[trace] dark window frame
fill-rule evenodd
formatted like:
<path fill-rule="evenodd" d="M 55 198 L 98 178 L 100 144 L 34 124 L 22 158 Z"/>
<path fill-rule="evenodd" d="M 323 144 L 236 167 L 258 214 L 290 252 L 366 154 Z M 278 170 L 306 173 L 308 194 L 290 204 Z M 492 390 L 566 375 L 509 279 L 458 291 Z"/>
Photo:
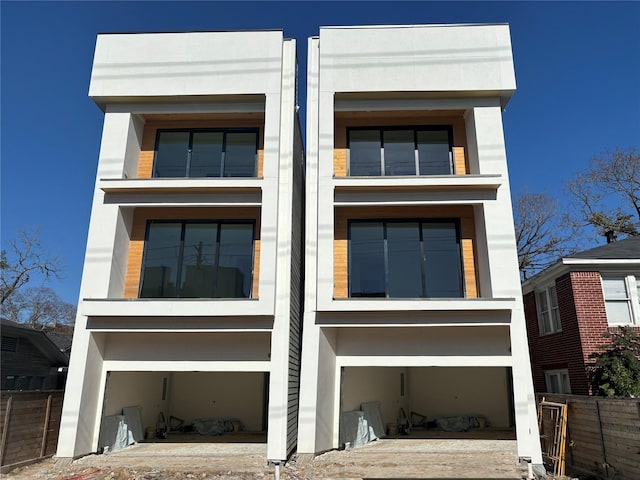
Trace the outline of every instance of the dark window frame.
<path fill-rule="evenodd" d="M 383 177 L 387 176 L 392 177 L 395 175 L 385 175 L 384 148 L 384 131 L 412 130 L 414 143 L 414 157 L 416 165 L 416 173 L 408 176 L 434 176 L 419 173 L 419 168 L 420 162 L 418 156 L 418 132 L 425 131 L 447 131 L 449 143 L 449 147 L 450 175 L 455 175 L 455 160 L 453 157 L 453 127 L 450 125 L 407 125 L 397 126 L 369 126 L 347 127 L 346 135 L 347 139 L 346 145 L 347 151 L 347 176 L 351 176 L 351 156 L 350 152 L 351 134 L 352 131 L 378 131 L 380 135 L 380 157 L 381 173 L 379 176 Z"/>
<path fill-rule="evenodd" d="M 464 273 L 464 263 L 462 247 L 461 227 L 459 218 L 383 218 L 361 219 L 352 219 L 347 221 L 347 254 L 348 298 L 373 298 L 396 299 L 407 299 L 410 297 L 389 297 L 389 279 L 387 225 L 391 223 L 417 223 L 418 225 L 421 258 L 423 259 L 420 263 L 422 284 L 422 296 L 417 298 L 421 299 L 432 298 L 445 298 L 443 297 L 430 297 L 426 295 L 427 279 L 426 271 L 424 262 L 424 249 L 423 224 L 437 224 L 452 223 L 455 227 L 457 251 L 457 266 L 456 270 L 458 274 L 460 297 L 451 297 L 454 298 L 466 298 L 466 289 Z M 382 223 L 384 243 L 385 294 L 384 296 L 370 295 L 352 295 L 351 267 L 353 250 L 351 246 L 351 225 L 360 223 Z"/>
<path fill-rule="evenodd" d="M 172 219 L 149 219 L 146 224 L 144 246 L 138 291 L 138 298 L 189 298 L 193 299 L 194 297 L 184 297 L 180 296 L 180 290 L 179 281 L 182 275 L 182 266 L 184 255 L 184 241 L 186 225 L 193 224 L 216 224 L 218 227 L 216 233 L 216 246 L 215 269 L 216 273 L 219 266 L 220 251 L 219 246 L 220 245 L 221 225 L 252 225 L 252 248 L 251 250 L 252 256 L 250 286 L 248 297 L 195 297 L 196 298 L 216 299 L 220 300 L 225 298 L 242 299 L 253 299 L 253 279 L 255 271 L 255 255 L 256 225 L 257 221 L 254 219 L 239 220 L 235 219 L 226 220 L 210 219 L 196 219 L 192 220 Z M 148 251 L 147 247 L 151 225 L 164 223 L 167 224 L 181 224 L 179 251 L 176 273 L 176 296 L 158 297 L 143 297 L 142 292 Z M 214 293 L 217 287 L 217 274 L 214 283 Z"/>
<path fill-rule="evenodd" d="M 157 129 L 154 147 L 154 155 L 152 171 L 152 178 L 234 178 L 224 174 L 226 155 L 227 133 L 254 133 L 256 136 L 254 165 L 253 175 L 239 178 L 253 178 L 257 177 L 258 171 L 258 163 L 260 140 L 260 129 L 257 127 L 247 127 L 245 128 L 240 127 L 236 128 L 179 128 Z M 222 133 L 223 137 L 222 144 L 222 156 L 220 160 L 220 175 L 215 176 L 197 177 L 190 177 L 190 173 L 194 133 Z M 161 133 L 189 133 L 189 139 L 185 159 L 185 175 L 182 177 L 161 177 L 157 175 L 157 157 Z"/>

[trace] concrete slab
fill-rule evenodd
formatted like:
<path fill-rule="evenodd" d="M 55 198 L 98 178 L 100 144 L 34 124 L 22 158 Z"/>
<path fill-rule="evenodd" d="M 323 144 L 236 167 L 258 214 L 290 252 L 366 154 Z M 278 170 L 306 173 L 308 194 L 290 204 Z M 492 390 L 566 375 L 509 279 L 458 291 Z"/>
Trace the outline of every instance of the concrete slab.
<path fill-rule="evenodd" d="M 280 469 L 280 478 L 288 480 L 350 479 L 366 480 L 389 479 L 526 479 L 527 468 L 518 464 L 516 440 L 469 439 L 383 439 L 361 447 L 340 451 L 332 451 L 301 462 L 295 457 Z M 42 480 L 59 480 L 71 478 L 85 478 L 93 480 L 118 480 L 132 478 L 162 480 L 191 480 L 195 478 L 223 480 L 261 480 L 275 477 L 275 467 L 266 463 L 266 443 L 177 443 L 163 442 L 137 444 L 109 454 L 90 455 L 62 465 L 49 460 L 10 473 L 6 478 L 38 478 Z"/>
<path fill-rule="evenodd" d="M 515 440 L 408 439 L 408 440 L 383 439 L 364 446 L 342 451 L 331 451 L 317 457 L 311 461 L 300 462 L 292 461 L 287 464 L 287 470 L 299 479 L 332 478 L 381 479 L 383 478 L 458 479 L 482 478 L 487 479 L 519 479 L 526 478 L 526 467 L 519 464 L 517 454 L 517 445 Z"/>

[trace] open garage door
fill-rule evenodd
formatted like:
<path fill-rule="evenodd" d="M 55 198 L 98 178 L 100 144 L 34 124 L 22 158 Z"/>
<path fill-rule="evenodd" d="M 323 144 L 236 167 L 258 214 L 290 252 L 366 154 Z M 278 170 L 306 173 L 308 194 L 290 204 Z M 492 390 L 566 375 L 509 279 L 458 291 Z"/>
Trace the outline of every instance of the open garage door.
<path fill-rule="evenodd" d="M 388 436 L 406 437 L 403 433 L 405 420 L 411 427 L 407 438 L 449 437 L 454 438 L 514 438 L 511 375 L 510 369 L 503 367 L 343 367 L 342 371 L 340 403 L 341 419 L 345 419 L 345 412 L 361 411 L 363 404 L 378 403 L 385 431 Z M 342 429 L 351 428 L 341 422 L 340 439 L 353 437 Z"/>
<path fill-rule="evenodd" d="M 203 443 L 266 443 L 268 391 L 268 372 L 150 372 L 112 371 L 107 375 L 99 444 L 99 448 L 112 444 L 115 435 L 123 436 L 121 420 L 127 422 L 127 436 L 131 435 L 135 441 L 157 442 L 161 441 Z M 134 417 L 139 413 L 139 422 Z M 125 443 L 132 442 L 128 437 Z"/>

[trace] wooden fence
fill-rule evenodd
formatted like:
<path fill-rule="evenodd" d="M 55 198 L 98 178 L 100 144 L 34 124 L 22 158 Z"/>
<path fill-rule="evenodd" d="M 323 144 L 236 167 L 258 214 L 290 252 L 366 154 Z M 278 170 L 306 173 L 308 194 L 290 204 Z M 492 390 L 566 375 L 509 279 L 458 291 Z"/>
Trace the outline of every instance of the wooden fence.
<path fill-rule="evenodd" d="M 14 466 L 55 454 L 59 431 L 62 407 L 63 391 L 7 391 L 0 394 L 0 426 L 1 430 L 0 457 L 0 464 L 3 472 Z"/>
<path fill-rule="evenodd" d="M 567 471 L 578 473 L 588 473 L 605 479 L 626 480 L 640 479 L 640 399 L 636 398 L 615 399 L 611 398 L 550 394 L 539 394 L 538 401 L 543 397 L 549 401 L 568 404 L 566 461 Z"/>

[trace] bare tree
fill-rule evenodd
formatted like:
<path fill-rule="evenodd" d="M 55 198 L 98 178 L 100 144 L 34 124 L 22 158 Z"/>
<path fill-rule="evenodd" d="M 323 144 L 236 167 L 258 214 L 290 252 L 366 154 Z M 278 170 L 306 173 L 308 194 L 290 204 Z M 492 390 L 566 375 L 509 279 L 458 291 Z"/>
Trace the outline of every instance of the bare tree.
<path fill-rule="evenodd" d="M 526 279 L 531 274 L 541 270 L 555 261 L 560 257 L 573 251 L 571 244 L 573 232 L 568 226 L 565 216 L 558 213 L 559 201 L 546 194 L 525 192 L 514 199 L 514 213 L 515 229 L 518 253 L 519 267 L 522 277 Z"/>
<path fill-rule="evenodd" d="M 63 301 L 53 290 L 47 287 L 41 286 L 39 287 L 27 288 L 20 292 L 16 292 L 10 300 L 11 310 L 11 315 L 10 319 L 22 323 L 26 323 L 33 328 L 40 328 L 50 324 L 59 324 L 72 325 L 75 320 L 76 306 Z"/>
<path fill-rule="evenodd" d="M 591 226 L 595 228 L 599 236 L 623 234 L 629 236 L 640 235 L 640 155 L 634 147 L 627 150 L 619 148 L 613 152 L 592 159 L 588 170 L 579 174 L 566 184 L 573 197 L 575 209 L 578 217 L 575 222 L 583 226 Z"/>
<path fill-rule="evenodd" d="M 21 230 L 18 234 L 17 238 L 11 241 L 9 251 L 3 250 L 0 255 L 0 268 L 1 272 L 0 289 L 0 305 L 3 305 L 26 284 L 30 281 L 31 277 L 35 274 L 41 275 L 45 280 L 51 277 L 59 278 L 63 268 L 61 260 L 57 257 L 48 254 L 41 244 L 37 230 Z"/>

